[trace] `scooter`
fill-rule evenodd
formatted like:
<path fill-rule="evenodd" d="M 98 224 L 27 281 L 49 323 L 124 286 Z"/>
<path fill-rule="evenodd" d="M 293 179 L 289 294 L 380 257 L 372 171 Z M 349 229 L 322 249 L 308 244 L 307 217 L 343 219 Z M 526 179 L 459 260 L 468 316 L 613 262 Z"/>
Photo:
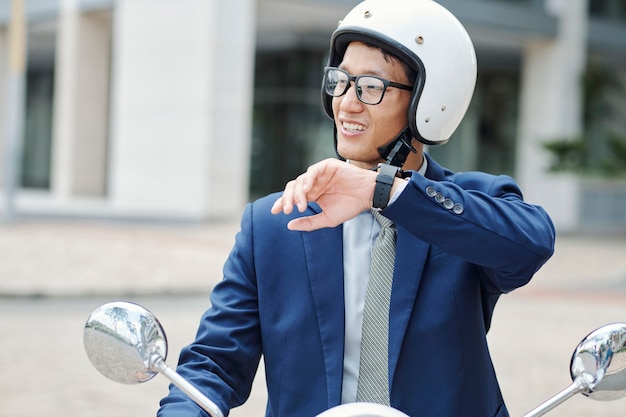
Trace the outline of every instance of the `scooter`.
<path fill-rule="evenodd" d="M 105 304 L 94 310 L 86 322 L 83 336 L 86 353 L 94 367 L 107 378 L 125 384 L 145 383 L 159 373 L 163 375 L 184 392 L 212 417 L 224 417 L 218 406 L 166 364 L 168 345 L 163 327 L 152 313 L 138 304 L 118 301 Z M 618 399 L 626 396 L 626 323 L 613 323 L 598 328 L 585 337 L 573 352 L 570 368 L 572 384 L 527 413 L 523 417 L 540 417 L 575 395 L 581 394 L 595 400 L 605 401 Z M 409 417 L 403 412 L 380 404 L 364 403 L 352 403 L 337 406 L 323 412 L 315 417 Z"/>

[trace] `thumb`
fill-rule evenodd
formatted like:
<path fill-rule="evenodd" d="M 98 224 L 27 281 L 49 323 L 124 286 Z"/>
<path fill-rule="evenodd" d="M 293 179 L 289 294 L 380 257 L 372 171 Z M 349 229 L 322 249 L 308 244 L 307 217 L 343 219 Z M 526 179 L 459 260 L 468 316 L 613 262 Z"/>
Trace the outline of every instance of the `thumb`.
<path fill-rule="evenodd" d="M 321 213 L 319 213 L 314 215 L 302 217 L 297 218 L 290 221 L 287 226 L 289 230 L 298 231 L 312 231 L 327 227 L 332 227 L 332 225 L 328 223 L 328 219 Z"/>

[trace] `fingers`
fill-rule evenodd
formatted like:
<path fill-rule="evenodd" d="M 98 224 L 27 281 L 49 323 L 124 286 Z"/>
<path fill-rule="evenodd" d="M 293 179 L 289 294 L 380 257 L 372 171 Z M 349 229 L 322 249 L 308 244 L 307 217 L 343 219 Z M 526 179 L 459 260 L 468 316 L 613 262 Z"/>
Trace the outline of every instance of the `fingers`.
<path fill-rule="evenodd" d="M 297 179 L 289 182 L 286 186 L 282 196 L 277 199 L 271 209 L 271 213 L 276 214 L 280 213 L 291 214 L 295 205 L 300 212 L 304 212 L 307 207 L 307 202 L 306 187 L 302 184 L 302 180 L 299 176 Z"/>
<path fill-rule="evenodd" d="M 293 207 L 293 200 L 292 196 L 293 192 L 291 191 L 293 187 L 292 184 L 295 181 L 290 181 L 286 186 L 282 196 L 277 199 L 274 203 L 271 209 L 271 214 L 280 214 L 278 213 L 291 214 Z"/>
<path fill-rule="evenodd" d="M 304 212 L 307 207 L 309 199 L 308 193 L 311 187 L 309 183 L 310 179 L 310 173 L 301 174 L 295 181 L 293 189 L 293 202 L 296 206 L 300 212 Z"/>
<path fill-rule="evenodd" d="M 287 183 L 281 197 L 277 199 L 270 211 L 274 214 L 282 213 L 287 214 L 291 214 L 295 205 L 299 212 L 304 212 L 307 208 L 308 202 L 315 201 L 316 196 L 310 195 L 312 189 L 318 177 L 318 167 L 314 164 L 304 173 L 299 176 L 295 179 Z"/>
<path fill-rule="evenodd" d="M 281 197 L 276 200 L 271 210 L 272 214 L 277 214 L 281 213 L 287 214 L 291 214 L 293 210 L 294 202 L 293 196 L 295 184 L 296 180 L 292 180 L 286 184 L 285 188 Z"/>

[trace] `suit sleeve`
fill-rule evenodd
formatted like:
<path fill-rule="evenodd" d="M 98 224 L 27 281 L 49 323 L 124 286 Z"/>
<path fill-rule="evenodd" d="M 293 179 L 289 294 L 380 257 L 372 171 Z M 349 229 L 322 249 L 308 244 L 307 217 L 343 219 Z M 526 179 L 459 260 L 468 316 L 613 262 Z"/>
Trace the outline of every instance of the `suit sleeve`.
<path fill-rule="evenodd" d="M 417 174 L 413 175 L 396 201 L 385 209 L 384 214 L 418 238 L 450 254 L 461 258 L 482 269 L 494 292 L 506 293 L 527 283 L 533 275 L 550 257 L 554 250 L 555 231 L 549 216 L 541 207 L 524 202 L 519 188 L 513 179 L 507 176 L 494 176 L 482 173 L 453 174 L 445 181 L 434 181 Z"/>
<path fill-rule="evenodd" d="M 223 280 L 213 289 L 211 296 L 211 307 L 201 318 L 195 341 L 181 350 L 177 372 L 210 398 L 227 415 L 230 408 L 240 405 L 248 398 L 261 356 L 261 340 L 259 327 L 258 304 L 252 250 L 252 205 L 246 208 L 242 219 L 241 230 L 237 235 L 234 247 L 225 264 Z M 171 386 L 169 395 L 161 400 L 161 407 L 157 415 L 162 417 L 187 416 L 208 416 L 197 406 L 178 388 Z"/>

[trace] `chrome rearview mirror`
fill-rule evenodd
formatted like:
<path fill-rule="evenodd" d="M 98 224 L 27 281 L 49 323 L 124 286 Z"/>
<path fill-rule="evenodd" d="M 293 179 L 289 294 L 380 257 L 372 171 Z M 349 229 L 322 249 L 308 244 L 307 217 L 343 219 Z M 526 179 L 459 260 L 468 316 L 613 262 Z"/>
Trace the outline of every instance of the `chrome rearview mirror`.
<path fill-rule="evenodd" d="M 141 306 L 127 302 L 112 302 L 97 308 L 89 317 L 85 325 L 83 337 L 85 350 L 92 364 L 98 371 L 111 380 L 126 384 L 135 384 L 145 382 L 153 378 L 157 373 L 161 373 L 184 392 L 213 417 L 223 417 L 222 410 L 166 364 L 167 350 L 167 341 L 165 333 L 161 325 L 153 314 Z"/>
<path fill-rule="evenodd" d="M 93 366 L 101 373 L 113 381 L 125 384 L 138 384 L 152 379 L 158 372 L 153 364 L 160 359 L 164 361 L 167 357 L 167 340 L 161 325 L 152 314 L 138 305 L 124 302 L 115 302 L 101 306 L 93 312 L 87 321 L 84 331 L 84 344 L 86 352 Z"/>
<path fill-rule="evenodd" d="M 619 323 L 605 326 L 593 332 L 582 341 L 574 352 L 571 363 L 571 373 L 572 379 L 581 378 L 590 381 L 588 388 L 583 394 L 595 400 L 608 401 L 626 397 L 626 323 Z"/>
<path fill-rule="evenodd" d="M 573 381 L 571 385 L 523 416 L 524 417 L 537 417 L 543 415 L 574 395 L 581 393 L 590 398 L 603 401 L 614 400 L 626 396 L 626 323 L 614 323 L 598 328 L 583 339 L 574 351 L 571 361 L 570 372 Z"/>

